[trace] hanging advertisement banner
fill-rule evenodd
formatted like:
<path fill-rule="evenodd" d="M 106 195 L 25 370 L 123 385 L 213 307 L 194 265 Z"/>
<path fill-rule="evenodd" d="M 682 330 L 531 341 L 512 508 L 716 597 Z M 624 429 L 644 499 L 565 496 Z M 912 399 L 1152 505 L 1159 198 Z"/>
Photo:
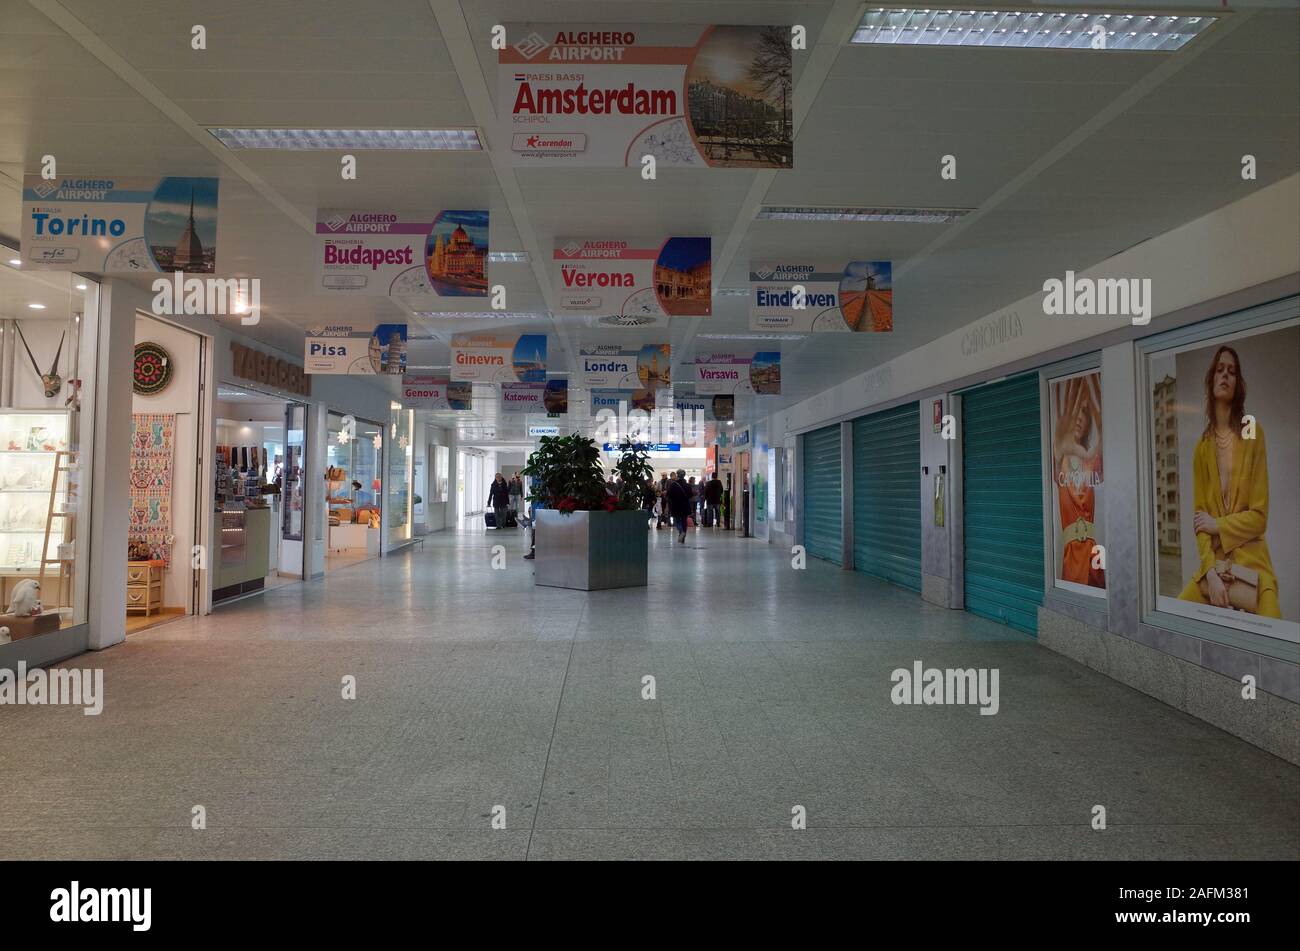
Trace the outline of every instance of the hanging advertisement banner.
<path fill-rule="evenodd" d="M 172 177 L 156 178 L 95 178 L 66 176 L 47 180 L 38 175 L 24 176 L 21 246 L 25 265 L 42 270 L 69 270 L 111 273 L 154 272 L 214 273 L 216 264 L 219 179 L 213 178 Z"/>
<path fill-rule="evenodd" d="M 583 387 L 591 389 L 647 388 L 669 386 L 671 382 L 671 345 L 665 344 L 647 344 L 639 348 L 608 345 L 584 348 L 580 352 L 580 370 Z"/>
<path fill-rule="evenodd" d="M 735 403 L 734 395 L 715 395 L 712 400 L 712 415 L 715 420 L 724 422 L 734 421 Z M 727 446 L 726 437 L 724 433 L 720 438 L 720 445 Z"/>
<path fill-rule="evenodd" d="M 487 297 L 487 267 L 489 212 L 482 210 L 445 210 L 431 216 L 381 210 L 375 211 L 321 209 L 316 215 L 315 286 L 316 294 L 348 294 L 360 296 L 447 297 Z"/>
<path fill-rule="evenodd" d="M 853 261 L 841 266 L 782 263 L 752 263 L 750 270 L 750 329 L 807 332 L 889 332 L 893 330 L 892 262 Z"/>
<path fill-rule="evenodd" d="M 791 29 L 787 26 L 618 25 L 606 30 L 591 30 L 590 25 L 506 24 L 507 37 L 513 42 L 498 53 L 498 107 L 501 142 L 508 142 L 514 167 L 643 167 L 646 155 L 664 167 L 793 168 Z"/>
<path fill-rule="evenodd" d="M 652 388 L 642 389 L 621 388 L 623 389 L 594 389 L 590 391 L 590 413 L 594 416 L 602 410 L 608 410 L 615 413 L 619 412 L 621 403 L 625 412 L 640 410 L 647 413 L 654 413 L 662 398 L 661 391 Z"/>
<path fill-rule="evenodd" d="M 709 316 L 712 310 L 711 238 L 673 237 L 656 246 L 620 240 L 566 240 L 557 243 L 553 251 L 552 278 L 559 313 L 573 316 L 612 315 L 620 325 L 635 326 L 665 325 L 670 316 Z"/>
<path fill-rule="evenodd" d="M 451 347 L 452 355 L 451 379 L 459 381 L 502 383 L 510 382 L 545 383 L 547 355 L 547 336 L 542 334 L 509 335 L 486 333 L 453 334 Z"/>
<path fill-rule="evenodd" d="M 403 375 L 407 364 L 407 324 L 381 324 L 371 329 L 360 329 L 350 325 L 328 325 L 309 328 L 304 343 L 304 371 L 309 374 L 334 375 Z"/>
<path fill-rule="evenodd" d="M 697 377 L 695 389 L 698 394 L 738 394 L 775 395 L 780 393 L 780 352 L 765 351 L 746 356 L 732 353 L 708 353 L 697 356 L 695 361 Z"/>
<path fill-rule="evenodd" d="M 1147 353 L 1147 380 L 1150 385 L 1152 500 L 1157 610 L 1239 630 L 1300 643 L 1300 543 L 1300 497 L 1286 487 L 1295 486 L 1300 467 L 1300 392 L 1295 369 L 1300 360 L 1300 324 L 1293 320 Z"/>
<path fill-rule="evenodd" d="M 465 411 L 472 408 L 472 385 L 468 383 L 452 382 L 445 377 L 414 375 L 405 375 L 402 381 L 402 403 L 405 408 L 419 409 Z"/>
<path fill-rule="evenodd" d="M 506 382 L 501 384 L 501 410 L 503 414 L 511 414 L 532 413 L 541 414 L 545 412 L 543 401 L 546 383 L 528 383 Z"/>
<path fill-rule="evenodd" d="M 1092 370 L 1049 380 L 1049 417 L 1052 422 L 1052 478 L 1057 518 L 1052 520 L 1055 587 L 1099 597 L 1105 597 L 1103 482 L 1101 371 Z"/>

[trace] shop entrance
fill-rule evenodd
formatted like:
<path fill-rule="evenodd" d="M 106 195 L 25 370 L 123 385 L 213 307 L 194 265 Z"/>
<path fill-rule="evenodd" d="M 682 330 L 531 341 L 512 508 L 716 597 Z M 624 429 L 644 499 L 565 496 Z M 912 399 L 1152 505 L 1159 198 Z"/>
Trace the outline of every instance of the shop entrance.
<path fill-rule="evenodd" d="M 381 549 L 381 516 L 383 500 L 383 427 L 380 423 L 331 412 L 327 416 L 326 482 L 328 515 L 328 535 L 325 563 L 327 573 L 370 558 L 379 557 Z"/>
<path fill-rule="evenodd" d="M 140 312 L 136 317 L 133 410 L 130 447 L 131 485 L 126 579 L 127 633 L 132 633 L 181 616 L 204 611 L 199 581 L 210 551 L 202 448 L 208 438 L 202 397 L 210 346 L 209 338 Z"/>
<path fill-rule="evenodd" d="M 221 384 L 217 392 L 214 477 L 219 543 L 214 550 L 213 577 L 213 602 L 218 603 L 301 580 L 304 574 L 303 515 L 306 406 L 236 385 Z"/>

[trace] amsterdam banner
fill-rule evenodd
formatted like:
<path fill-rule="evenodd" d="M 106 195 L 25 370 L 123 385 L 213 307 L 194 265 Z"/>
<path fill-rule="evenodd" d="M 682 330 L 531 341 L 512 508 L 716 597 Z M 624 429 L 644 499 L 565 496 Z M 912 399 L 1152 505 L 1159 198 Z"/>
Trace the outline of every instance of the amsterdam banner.
<path fill-rule="evenodd" d="M 515 167 L 642 167 L 645 155 L 664 167 L 793 168 L 791 77 L 792 73 L 791 29 L 787 26 L 619 25 L 605 30 L 549 24 L 507 24 L 508 45 L 498 53 L 498 110 L 502 143 L 508 142 Z"/>
<path fill-rule="evenodd" d="M 23 198 L 22 251 L 24 263 L 35 269 L 113 273 L 154 272 L 215 273 L 219 179 L 182 177 L 114 179 L 68 176 L 47 180 L 36 174 L 24 177 Z"/>
<path fill-rule="evenodd" d="M 481 210 L 448 210 L 432 215 L 410 215 L 387 210 L 373 211 L 320 210 L 316 222 L 315 292 L 324 295 L 392 296 L 486 297 L 489 212 Z"/>
<path fill-rule="evenodd" d="M 618 240 L 559 241 L 553 251 L 552 278 L 559 314 L 578 316 L 600 314 L 622 318 L 617 322 L 629 326 L 665 326 L 669 316 L 707 316 L 711 314 L 712 284 L 710 237 L 673 237 L 658 245 Z"/>
<path fill-rule="evenodd" d="M 809 263 L 752 263 L 750 270 L 750 329 L 770 331 L 825 332 L 889 332 L 893 330 L 892 262 L 853 261 L 841 266 L 820 265 Z"/>

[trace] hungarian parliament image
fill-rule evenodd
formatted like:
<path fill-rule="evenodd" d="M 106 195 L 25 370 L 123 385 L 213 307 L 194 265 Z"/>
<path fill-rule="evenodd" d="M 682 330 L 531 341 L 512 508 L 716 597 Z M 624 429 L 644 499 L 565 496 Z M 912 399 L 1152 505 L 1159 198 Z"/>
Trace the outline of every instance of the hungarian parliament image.
<path fill-rule="evenodd" d="M 463 288 L 486 291 L 487 284 L 485 267 L 488 250 L 486 246 L 477 246 L 463 227 L 458 225 L 451 233 L 445 242 L 441 233 L 436 236 L 427 258 L 428 273 L 432 280 Z"/>

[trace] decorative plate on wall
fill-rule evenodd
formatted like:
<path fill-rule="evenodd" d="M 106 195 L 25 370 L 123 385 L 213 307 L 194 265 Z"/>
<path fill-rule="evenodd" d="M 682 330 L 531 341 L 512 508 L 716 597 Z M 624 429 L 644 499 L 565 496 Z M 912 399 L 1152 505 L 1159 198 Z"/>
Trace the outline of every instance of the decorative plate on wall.
<path fill-rule="evenodd" d="M 164 348 L 154 342 L 143 342 L 135 346 L 133 380 L 134 392 L 141 395 L 156 395 L 166 388 L 171 381 L 173 370 L 169 354 Z"/>

